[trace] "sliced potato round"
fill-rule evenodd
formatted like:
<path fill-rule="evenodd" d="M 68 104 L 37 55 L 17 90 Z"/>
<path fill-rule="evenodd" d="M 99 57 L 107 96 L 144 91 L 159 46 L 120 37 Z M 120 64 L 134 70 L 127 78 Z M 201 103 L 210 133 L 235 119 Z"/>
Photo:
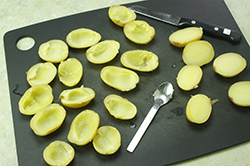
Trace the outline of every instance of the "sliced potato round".
<path fill-rule="evenodd" d="M 113 116 L 118 119 L 127 120 L 134 118 L 137 113 L 137 109 L 135 105 L 126 99 L 121 97 L 121 96 L 116 95 L 113 94 L 109 95 L 104 99 L 104 104 L 109 113 Z"/>
<path fill-rule="evenodd" d="M 207 95 L 202 94 L 198 94 L 196 95 L 191 97 L 188 102 L 186 108 L 186 116 L 189 121 L 193 123 L 201 124 L 206 122 L 209 118 L 211 114 L 212 110 L 212 108 L 211 99 L 206 96 Z"/>
<path fill-rule="evenodd" d="M 237 82 L 230 86 L 229 90 L 228 91 L 228 95 L 231 101 L 235 104 L 239 106 L 248 107 L 250 106 L 250 81 L 241 81 Z"/>
<path fill-rule="evenodd" d="M 123 91 L 129 91 L 135 88 L 137 84 L 139 81 L 139 76 L 134 71 L 120 67 L 114 66 L 105 66 L 101 71 L 100 75 L 102 80 L 108 85 L 118 90 Z"/>
<path fill-rule="evenodd" d="M 57 141 L 55 141 L 51 143 L 44 149 L 43 153 L 43 157 L 47 164 L 52 165 L 58 165 L 65 166 L 69 164 L 73 159 L 75 155 L 75 152 L 72 146 L 69 144 L 63 141 L 55 140 Z"/>
<path fill-rule="evenodd" d="M 188 43 L 199 40 L 202 38 L 203 32 L 202 28 L 196 27 L 189 27 L 187 28 L 181 29 L 173 33 L 169 36 L 169 40 L 171 44 L 177 47 L 185 47 Z"/>
<path fill-rule="evenodd" d="M 63 61 L 59 64 L 58 69 L 59 80 L 65 85 L 69 87 L 75 86 L 81 80 L 83 73 L 83 67 L 81 63 L 81 62 L 74 58 L 68 58 L 67 60 Z"/>
<path fill-rule="evenodd" d="M 197 65 L 202 66 L 210 62 L 211 62 L 214 57 L 214 50 L 212 46 L 209 42 L 202 40 L 198 40 L 200 41 L 195 41 L 188 44 L 184 47 L 183 53 L 182 57 L 185 64 L 193 64 Z"/>
<path fill-rule="evenodd" d="M 95 112 L 91 110 L 84 110 L 75 117 L 71 125 L 70 130 L 67 137 L 70 142 L 77 145 L 82 146 L 87 144 L 92 141 L 92 140 L 96 134 L 97 130 L 99 126 L 100 120 L 99 115 Z"/>
<path fill-rule="evenodd" d="M 66 116 L 66 112 L 64 108 L 58 104 L 54 103 L 44 108 L 38 112 L 31 118 L 30 122 L 30 126 L 32 130 L 33 130 L 35 134 L 41 136 L 45 136 L 57 130 L 62 124 Z"/>
<path fill-rule="evenodd" d="M 99 153 L 105 155 L 109 155 L 113 154 L 120 148 L 121 144 L 121 136 L 119 132 L 115 127 L 109 126 L 101 126 L 97 131 L 97 133 L 92 142 L 95 150 Z"/>
<path fill-rule="evenodd" d="M 67 35 L 66 40 L 67 44 L 71 47 L 74 48 L 78 48 L 78 49 L 82 48 L 86 48 L 91 46 L 99 42 L 101 38 L 101 35 L 97 32 L 90 29 L 84 28 L 80 28 L 72 31 Z"/>
<path fill-rule="evenodd" d="M 120 48 L 120 43 L 114 40 L 107 40 L 100 42 L 95 45 L 91 46 L 86 52 L 86 56 L 88 60 L 89 61 L 95 64 L 101 64 L 106 63 L 114 59 L 118 53 Z"/>
<path fill-rule="evenodd" d="M 38 52 L 39 55 L 42 60 L 50 62 L 54 63 L 58 63 L 64 60 L 68 57 L 69 51 L 67 44 L 63 41 L 62 40 L 58 40 L 54 39 L 55 40 L 50 40 L 40 45 Z"/>
<path fill-rule="evenodd" d="M 197 88 L 202 78 L 203 73 L 201 68 L 197 65 L 185 65 L 185 66 L 181 68 L 182 69 L 178 72 L 177 79 L 177 83 L 180 88 L 186 91 L 188 91 Z"/>
<path fill-rule="evenodd" d="M 239 54 L 230 52 L 231 53 L 226 53 L 219 56 L 215 59 L 213 63 L 213 67 L 214 71 L 222 76 L 227 77 L 233 77 L 237 75 L 242 72 L 245 68 L 247 64 L 246 60 Z"/>
<path fill-rule="evenodd" d="M 124 25 L 124 28 L 123 28 L 125 36 L 130 40 L 135 43 L 140 44 L 146 44 L 148 43 L 154 38 L 155 34 L 155 29 L 146 22 L 141 20 L 137 20 L 133 21 Z"/>
<path fill-rule="evenodd" d="M 30 85 L 32 86 L 42 84 L 49 84 L 55 77 L 57 72 L 57 68 L 50 62 L 47 62 L 43 63 L 39 63 L 34 65 L 30 68 L 26 74 L 27 74 L 27 80 L 29 84 Z"/>
<path fill-rule="evenodd" d="M 122 65 L 128 68 L 139 71 L 144 72 L 149 72 L 154 70 L 158 67 L 159 63 L 158 56 L 155 54 L 151 52 L 144 50 L 131 50 L 133 51 L 128 51 L 122 54 L 121 59 L 121 61 Z"/>
<path fill-rule="evenodd" d="M 61 93 L 59 98 L 61 99 L 61 103 L 65 106 L 71 108 L 80 108 L 89 104 L 91 100 L 93 100 L 95 96 L 95 92 L 90 88 L 85 87 L 81 86 L 83 87 L 71 89 L 65 90 Z"/>
<path fill-rule="evenodd" d="M 48 85 L 35 85 L 37 86 L 33 86 L 26 91 L 19 101 L 19 109 L 21 113 L 27 115 L 31 115 L 36 114 L 36 113 L 52 103 L 53 99 L 52 88 Z"/>
<path fill-rule="evenodd" d="M 109 9 L 108 14 L 110 19 L 117 25 L 122 27 L 126 24 L 130 22 L 135 20 L 136 18 L 136 14 L 130 9 L 124 6 L 116 5 L 109 7 Z"/>

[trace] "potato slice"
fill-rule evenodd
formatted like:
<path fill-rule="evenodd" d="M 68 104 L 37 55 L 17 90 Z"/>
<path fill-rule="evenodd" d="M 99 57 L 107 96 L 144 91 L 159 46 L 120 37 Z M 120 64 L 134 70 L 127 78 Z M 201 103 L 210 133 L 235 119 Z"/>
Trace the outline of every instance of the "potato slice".
<path fill-rule="evenodd" d="M 41 136 L 45 136 L 57 130 L 62 124 L 66 116 L 66 112 L 64 108 L 58 104 L 54 103 L 44 108 L 38 112 L 31 118 L 30 122 L 30 126 L 36 135 Z"/>
<path fill-rule="evenodd" d="M 100 75 L 102 80 L 108 85 L 118 90 L 123 91 L 129 91 L 135 88 L 137 84 L 139 81 L 139 76 L 134 71 L 120 67 L 112 66 L 105 66 L 101 71 Z"/>
<path fill-rule="evenodd" d="M 65 106 L 71 108 L 80 108 L 89 104 L 91 100 L 93 100 L 95 96 L 95 92 L 90 88 L 85 87 L 81 86 L 80 88 L 76 88 L 67 90 L 65 90 L 61 93 L 59 98 L 61 99 L 61 103 Z"/>
<path fill-rule="evenodd" d="M 182 69 L 178 72 L 177 79 L 177 83 L 180 88 L 186 91 L 188 91 L 197 88 L 202 78 L 203 73 L 201 68 L 197 65 L 185 65 L 185 66 L 181 68 Z"/>
<path fill-rule="evenodd" d="M 186 116 L 189 121 L 193 123 L 200 124 L 205 123 L 209 118 L 211 114 L 212 110 L 212 108 L 211 99 L 206 96 L 207 95 L 202 94 L 198 94 L 196 95 L 191 97 L 188 102 L 186 108 Z"/>
<path fill-rule="evenodd" d="M 155 29 L 146 22 L 141 20 L 137 20 L 133 21 L 124 25 L 124 28 L 123 28 L 125 36 L 130 40 L 135 43 L 140 44 L 146 44 L 148 43 L 154 38 L 155 34 Z"/>
<path fill-rule="evenodd" d="M 117 25 L 122 27 L 126 24 L 130 22 L 135 20 L 136 18 L 136 14 L 130 9 L 124 6 L 116 5 L 109 7 L 109 9 L 108 14 L 110 19 Z"/>
<path fill-rule="evenodd" d="M 44 149 L 43 153 L 43 157 L 47 164 L 52 165 L 58 165 L 65 166 L 69 164 L 73 159 L 75 155 L 75 152 L 72 146 L 69 144 L 63 141 L 55 140 L 57 141 L 55 141 L 51 143 Z"/>
<path fill-rule="evenodd" d="M 226 53 L 219 56 L 215 59 L 213 63 L 213 67 L 214 71 L 222 76 L 227 77 L 233 77 L 237 75 L 242 72 L 245 68 L 247 64 L 246 60 L 239 54 L 230 52 L 231 53 Z"/>
<path fill-rule="evenodd" d="M 47 62 L 43 63 L 39 63 L 34 65 L 30 68 L 26 74 L 27 74 L 27 80 L 29 84 L 30 85 L 32 86 L 42 84 L 49 84 L 55 77 L 57 72 L 57 68 L 50 62 Z"/>
<path fill-rule="evenodd" d="M 155 54 L 151 52 L 144 50 L 131 50 L 133 51 L 128 51 L 122 54 L 121 59 L 121 61 L 122 65 L 128 68 L 139 71 L 144 72 L 149 72 L 154 70 L 158 67 L 159 63 L 158 56 Z"/>
<path fill-rule="evenodd" d="M 40 45 L 38 52 L 39 55 L 42 60 L 50 62 L 54 63 L 58 63 L 64 60 L 68 57 L 68 50 L 69 50 L 67 45 L 64 41 L 55 39 L 54 40 L 50 40 Z"/>
<path fill-rule="evenodd" d="M 134 118 L 137 113 L 137 109 L 135 105 L 126 99 L 121 97 L 121 96 L 116 95 L 113 94 L 109 95 L 104 99 L 104 104 L 109 113 L 113 116 L 118 119 L 126 120 L 130 120 L 130 119 Z"/>
<path fill-rule="evenodd" d="M 100 120 L 99 115 L 95 112 L 91 110 L 84 110 L 75 117 L 71 125 L 70 130 L 67 137 L 70 142 L 77 145 L 82 146 L 87 144 L 92 141 L 92 140 L 96 134 L 97 130 L 99 126 Z"/>
<path fill-rule="evenodd" d="M 91 46 L 99 42 L 101 38 L 101 35 L 97 32 L 90 29 L 84 28 L 80 28 L 72 31 L 66 36 L 66 41 L 69 46 L 73 48 L 78 48 L 78 49 L 82 48 L 86 48 Z"/>
<path fill-rule="evenodd" d="M 59 80 L 65 85 L 69 87 L 72 87 L 76 85 L 81 80 L 83 73 L 83 68 L 81 62 L 74 58 L 68 58 L 67 60 L 63 61 L 59 64 L 58 69 Z"/>
<path fill-rule="evenodd" d="M 173 33 L 169 36 L 169 40 L 171 44 L 177 47 L 185 47 L 188 43 L 199 40 L 202 38 L 203 32 L 202 28 L 196 27 L 189 27 L 187 28 L 181 29 Z"/>
<path fill-rule="evenodd" d="M 197 65 L 202 66 L 210 62 L 211 62 L 214 57 L 214 50 L 212 46 L 209 42 L 202 40 L 198 40 L 200 41 L 195 41 L 190 43 L 186 45 L 183 51 L 183 53 L 182 57 L 185 64 L 193 64 Z"/>
<path fill-rule="evenodd" d="M 114 40 L 107 40 L 100 42 L 95 45 L 91 46 L 86 52 L 86 56 L 88 60 L 89 61 L 95 64 L 101 64 L 106 63 L 114 59 L 118 53 L 120 48 L 120 43 Z"/>
<path fill-rule="evenodd" d="M 239 81 L 230 86 L 230 87 L 228 91 L 228 95 L 231 101 L 235 104 L 239 106 L 245 107 L 249 107 L 250 105 L 250 81 Z"/>
<path fill-rule="evenodd" d="M 121 136 L 119 132 L 115 127 L 109 126 L 103 126 L 99 128 L 96 135 L 93 140 L 93 143 L 92 141 L 95 150 L 99 153 L 105 155 L 109 155 L 113 154 L 120 148 L 121 144 Z"/>
<path fill-rule="evenodd" d="M 52 103 L 53 99 L 52 88 L 48 85 L 35 85 L 37 86 L 33 86 L 26 91 L 19 101 L 19 109 L 21 113 L 27 115 L 31 115 L 36 114 L 36 113 Z"/>

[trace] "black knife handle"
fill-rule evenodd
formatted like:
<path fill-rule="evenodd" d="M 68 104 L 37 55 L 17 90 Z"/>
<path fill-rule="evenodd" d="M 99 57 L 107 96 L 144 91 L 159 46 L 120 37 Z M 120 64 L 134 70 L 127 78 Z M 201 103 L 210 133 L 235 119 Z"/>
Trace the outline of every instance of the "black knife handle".
<path fill-rule="evenodd" d="M 202 27 L 204 32 L 207 33 L 211 34 L 211 35 L 226 39 L 227 40 L 233 43 L 237 43 L 241 40 L 242 36 L 242 34 L 234 30 L 230 29 L 215 25 L 209 24 L 202 22 L 198 21 L 194 19 L 181 18 L 179 22 L 178 26 L 191 26 Z"/>

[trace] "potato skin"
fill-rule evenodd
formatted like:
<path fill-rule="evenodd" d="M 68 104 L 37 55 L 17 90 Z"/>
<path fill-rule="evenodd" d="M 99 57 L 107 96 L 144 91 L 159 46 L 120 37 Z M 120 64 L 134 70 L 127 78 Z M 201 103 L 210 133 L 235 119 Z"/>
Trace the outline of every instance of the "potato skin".
<path fill-rule="evenodd" d="M 203 35 L 203 31 L 202 28 L 196 27 L 189 27 L 187 28 L 181 29 L 174 32 L 169 36 L 169 40 L 171 44 L 177 47 L 184 47 L 189 43 L 194 42 L 192 41 L 197 41 L 201 39 Z"/>

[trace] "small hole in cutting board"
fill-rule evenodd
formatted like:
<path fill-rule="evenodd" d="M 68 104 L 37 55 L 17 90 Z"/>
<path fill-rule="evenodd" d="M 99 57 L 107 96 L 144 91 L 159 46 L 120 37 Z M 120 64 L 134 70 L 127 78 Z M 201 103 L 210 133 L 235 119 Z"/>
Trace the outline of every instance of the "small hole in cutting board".
<path fill-rule="evenodd" d="M 26 51 L 30 49 L 35 45 L 35 41 L 34 38 L 30 37 L 26 37 L 28 36 L 24 37 L 23 37 L 18 40 L 16 46 L 19 50 Z"/>

